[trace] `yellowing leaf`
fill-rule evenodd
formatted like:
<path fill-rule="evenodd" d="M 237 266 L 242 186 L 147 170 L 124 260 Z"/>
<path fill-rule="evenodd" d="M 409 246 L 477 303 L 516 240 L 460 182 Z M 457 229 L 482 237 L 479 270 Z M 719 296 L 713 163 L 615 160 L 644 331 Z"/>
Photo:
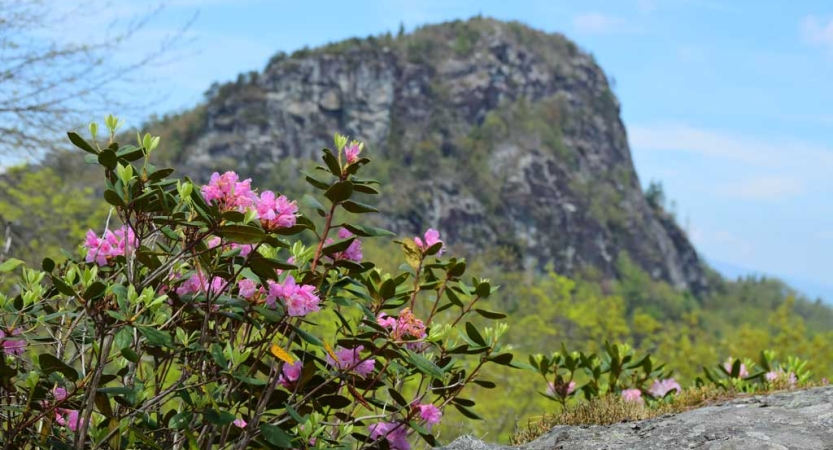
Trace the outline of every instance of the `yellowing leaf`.
<path fill-rule="evenodd" d="M 340 362 L 337 356 L 334 352 L 330 345 L 326 342 L 324 342 L 324 347 L 327 352 L 336 363 Z"/>
<path fill-rule="evenodd" d="M 277 345 L 272 343 L 270 350 L 273 355 L 279 359 L 289 364 L 294 364 L 295 360 L 293 356 Z"/>

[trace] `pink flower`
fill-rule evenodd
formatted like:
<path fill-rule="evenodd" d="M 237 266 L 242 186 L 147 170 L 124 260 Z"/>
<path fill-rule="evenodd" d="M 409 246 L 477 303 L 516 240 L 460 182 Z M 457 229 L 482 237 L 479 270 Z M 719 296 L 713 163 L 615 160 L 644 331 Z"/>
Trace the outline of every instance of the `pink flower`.
<path fill-rule="evenodd" d="M 422 320 L 418 318 L 411 312 L 410 308 L 404 308 L 400 313 L 398 318 L 394 319 L 385 313 L 380 313 L 377 318 L 377 322 L 382 326 L 391 330 L 391 335 L 394 339 L 399 340 L 407 336 L 418 339 L 422 339 L 426 337 L 425 326 Z"/>
<path fill-rule="evenodd" d="M 354 143 L 344 147 L 345 154 L 348 164 L 352 164 L 358 161 L 359 157 L 358 156 L 362 149 L 362 145 L 358 143 L 354 142 Z"/>
<path fill-rule="evenodd" d="M 626 389 L 621 392 L 623 398 L 626 402 L 643 403 L 642 396 L 642 392 L 638 389 Z"/>
<path fill-rule="evenodd" d="M 127 226 L 123 226 L 114 232 L 109 230 L 106 231 L 103 238 L 99 238 L 93 230 L 88 230 L 85 240 L 84 247 L 88 249 L 85 260 L 89 262 L 95 261 L 98 265 L 103 266 L 109 264 L 110 260 L 118 256 L 124 256 L 129 244 L 131 250 L 135 250 L 138 246 L 138 241 L 132 229 Z"/>
<path fill-rule="evenodd" d="M 361 262 L 362 258 L 363 258 L 361 242 L 359 239 L 355 239 L 345 251 L 336 253 L 329 256 L 332 260 L 347 260 L 357 262 Z M 339 230 L 338 235 L 339 239 L 344 240 L 354 236 L 349 230 L 343 228 Z M 326 246 L 335 241 L 328 238 L 325 242 Z"/>
<path fill-rule="evenodd" d="M 741 362 L 738 377 L 743 378 L 750 376 L 745 365 Z M 731 356 L 724 365 L 726 371 L 731 374 L 732 372 L 733 364 L 734 360 Z"/>
<path fill-rule="evenodd" d="M 208 184 L 202 187 L 201 191 L 204 198 L 208 204 L 215 200 L 222 211 L 228 211 L 233 210 L 244 212 L 247 208 L 251 207 L 257 197 L 255 193 L 251 191 L 251 178 L 240 182 L 238 176 L 235 172 L 229 171 L 220 176 L 218 172 L 213 173 Z"/>
<path fill-rule="evenodd" d="M 62 387 L 55 387 L 53 390 L 53 395 L 56 401 L 60 401 L 64 400 L 67 396 L 67 394 L 66 390 Z"/>
<path fill-rule="evenodd" d="M 417 406 L 419 409 L 420 418 L 424 421 L 430 425 L 434 425 L 439 423 L 442 417 L 441 411 L 433 404 L 421 404 Z"/>
<path fill-rule="evenodd" d="M 339 370 L 345 371 L 349 370 L 357 374 L 362 377 L 369 375 L 375 368 L 375 363 L 373 359 L 361 360 L 360 352 L 365 348 L 361 345 L 353 349 L 346 349 L 339 346 L 334 352 L 337 359 L 334 360 L 328 353 L 326 356 L 327 363 L 332 367 Z"/>
<path fill-rule="evenodd" d="M 220 277 L 214 277 L 208 282 L 206 275 L 201 272 L 196 272 L 184 283 L 179 286 L 176 290 L 177 295 L 182 296 L 188 294 L 192 294 L 196 295 L 200 293 L 208 294 L 210 290 L 212 297 L 222 293 L 226 287 L 226 281 Z"/>
<path fill-rule="evenodd" d="M 559 395 L 555 385 L 553 382 L 549 382 L 547 389 L 547 394 L 553 396 Z M 564 395 L 568 395 L 575 391 L 576 385 L 576 381 L 570 381 L 566 386 L 566 391 Z"/>
<path fill-rule="evenodd" d="M 247 426 L 247 422 L 243 419 L 242 418 L 238 418 L 232 422 L 234 426 L 235 426 L 239 428 L 244 428 Z"/>
<path fill-rule="evenodd" d="M 378 315 L 377 319 L 377 323 L 383 327 L 388 328 L 395 328 L 397 324 L 397 319 L 394 318 L 383 312 Z"/>
<path fill-rule="evenodd" d="M 765 374 L 765 377 L 767 381 L 772 382 L 776 381 L 779 377 L 779 373 L 775 371 L 770 371 Z"/>
<path fill-rule="evenodd" d="M 424 252 L 433 246 L 438 243 L 442 244 L 441 249 L 435 254 L 440 257 L 445 250 L 445 246 L 443 242 L 439 238 L 439 232 L 436 230 L 431 228 L 426 231 L 424 235 L 424 241 L 419 237 L 415 237 L 414 241 L 418 248 Z"/>
<path fill-rule="evenodd" d="M 25 351 L 26 342 L 25 339 L 13 339 L 12 336 L 17 336 L 21 334 L 20 328 L 16 328 L 8 334 L 2 330 L 0 330 L 0 344 L 2 344 L 3 352 L 8 355 L 22 356 Z"/>
<path fill-rule="evenodd" d="M 303 365 L 301 361 L 297 361 L 292 364 L 285 363 L 282 368 L 282 372 L 278 379 L 279 383 L 284 387 L 290 390 L 294 388 L 295 382 L 300 378 L 303 369 Z"/>
<path fill-rule="evenodd" d="M 681 391 L 681 386 L 672 378 L 661 380 L 655 380 L 650 389 L 649 388 L 649 393 L 653 396 L 659 398 L 663 398 L 670 390 L 676 390 L 679 394 Z"/>
<path fill-rule="evenodd" d="M 244 279 L 238 282 L 239 291 L 239 295 L 248 300 L 252 300 L 256 294 L 263 292 L 263 290 L 255 281 L 248 279 Z"/>
<path fill-rule="evenodd" d="M 372 424 L 367 428 L 371 433 L 370 438 L 377 442 L 381 438 L 387 440 L 391 450 L 410 450 L 410 445 L 407 440 L 407 430 L 403 424 L 399 424 L 387 422 L 379 422 L 381 423 Z"/>
<path fill-rule="evenodd" d="M 271 191 L 263 191 L 257 200 L 255 205 L 255 209 L 264 229 L 269 230 L 275 230 L 281 228 L 288 228 L 294 226 L 296 222 L 297 204 L 293 201 L 291 202 L 283 195 L 276 197 L 275 193 Z"/>
<path fill-rule="evenodd" d="M 289 274 L 281 285 L 270 280 L 266 303 L 270 307 L 274 308 L 278 298 L 284 303 L 288 316 L 304 316 L 311 312 L 320 311 L 319 307 L 320 299 L 314 293 L 315 287 L 311 285 L 297 285 L 294 278 Z"/>
<path fill-rule="evenodd" d="M 64 426 L 68 427 L 71 431 L 75 432 L 80 427 L 83 422 L 79 415 L 79 411 L 75 410 L 69 410 L 60 408 L 56 410 L 56 421 L 60 426 Z"/>

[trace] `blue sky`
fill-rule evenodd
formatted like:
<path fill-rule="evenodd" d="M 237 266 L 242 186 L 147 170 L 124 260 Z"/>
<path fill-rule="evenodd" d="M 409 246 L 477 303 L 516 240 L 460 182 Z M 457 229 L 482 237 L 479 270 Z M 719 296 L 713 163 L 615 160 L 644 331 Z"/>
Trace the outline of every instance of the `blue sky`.
<path fill-rule="evenodd" d="M 483 1 L 425 0 L 385 1 L 171 0 L 134 44 L 149 46 L 195 16 L 186 44 L 166 65 L 146 68 L 146 77 L 155 81 L 151 92 L 161 96 L 155 112 L 180 110 L 198 102 L 211 82 L 233 80 L 240 71 L 262 70 L 271 54 L 353 37 L 396 31 L 401 23 L 409 30 L 418 25 L 484 14 L 496 18 L 518 20 L 545 31 L 563 33 L 591 53 L 614 80 L 637 169 L 643 184 L 653 179 L 663 181 L 667 196 L 676 202 L 679 219 L 704 257 L 733 276 L 738 271 L 754 271 L 781 276 L 814 295 L 833 297 L 833 180 L 833 88 L 833 3 L 826 1 L 617 0 L 613 1 Z M 153 2 L 124 0 L 88 20 L 103 21 L 110 17 L 126 17 L 148 11 Z"/>

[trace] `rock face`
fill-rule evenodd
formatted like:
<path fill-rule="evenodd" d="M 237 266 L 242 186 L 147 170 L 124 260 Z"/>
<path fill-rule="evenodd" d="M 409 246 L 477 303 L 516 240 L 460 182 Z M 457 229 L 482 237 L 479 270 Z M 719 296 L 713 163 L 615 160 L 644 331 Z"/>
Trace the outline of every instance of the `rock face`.
<path fill-rule="evenodd" d="M 315 158 L 337 130 L 366 142 L 369 155 L 391 162 L 375 174 L 395 187 L 385 193 L 382 208 L 389 220 L 385 225 L 401 233 L 414 234 L 428 227 L 440 228 L 448 242 L 474 252 L 497 246 L 513 250 L 524 267 L 553 263 L 557 271 L 568 274 L 591 265 L 610 277 L 617 274 L 617 256 L 624 253 L 653 277 L 696 292 L 707 289 L 704 272 L 694 248 L 672 219 L 646 202 L 635 172 L 617 102 L 605 75 L 592 58 L 563 36 L 535 31 L 520 24 L 479 18 L 425 27 L 409 35 L 356 39 L 273 59 L 264 72 L 217 90 L 207 106 L 204 128 L 198 139 L 186 146 L 184 164 L 200 178 L 234 164 L 241 173 L 289 186 L 298 167 Z"/>
<path fill-rule="evenodd" d="M 762 449 L 797 450 L 833 450 L 833 387 L 815 389 L 739 399 L 719 405 L 702 408 L 677 415 L 658 418 L 645 421 L 604 426 L 558 426 L 534 442 L 518 447 L 508 447 L 488 444 L 469 437 L 461 437 L 444 449 L 449 450 L 488 450 L 509 449 L 534 450 L 621 450 L 632 449 L 649 450 L 694 448 L 707 450 L 758 450 Z"/>

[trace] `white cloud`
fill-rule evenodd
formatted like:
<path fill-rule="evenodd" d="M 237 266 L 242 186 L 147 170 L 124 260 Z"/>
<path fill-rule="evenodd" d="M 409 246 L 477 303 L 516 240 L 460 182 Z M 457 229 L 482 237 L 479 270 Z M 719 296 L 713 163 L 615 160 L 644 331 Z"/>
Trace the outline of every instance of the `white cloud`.
<path fill-rule="evenodd" d="M 621 18 L 597 12 L 589 12 L 578 15 L 573 18 L 573 25 L 576 30 L 583 33 L 594 34 L 607 34 L 625 29 L 625 20 Z"/>
<path fill-rule="evenodd" d="M 823 19 L 812 15 L 808 15 L 802 21 L 800 27 L 802 38 L 806 43 L 816 46 L 822 47 L 826 47 L 833 52 L 833 18 Z"/>
<path fill-rule="evenodd" d="M 794 176 L 780 175 L 772 176 L 757 176 L 718 186 L 716 193 L 725 197 L 757 201 L 773 201 L 786 199 L 806 193 L 805 186 L 802 180 Z"/>
<path fill-rule="evenodd" d="M 802 170 L 812 173 L 833 169 L 833 148 L 797 140 L 783 139 L 764 139 L 699 128 L 677 123 L 629 126 L 630 141 L 634 149 L 652 151 L 678 151 L 695 153 L 714 159 L 737 162 L 760 168 L 767 168 L 787 171 Z"/>

